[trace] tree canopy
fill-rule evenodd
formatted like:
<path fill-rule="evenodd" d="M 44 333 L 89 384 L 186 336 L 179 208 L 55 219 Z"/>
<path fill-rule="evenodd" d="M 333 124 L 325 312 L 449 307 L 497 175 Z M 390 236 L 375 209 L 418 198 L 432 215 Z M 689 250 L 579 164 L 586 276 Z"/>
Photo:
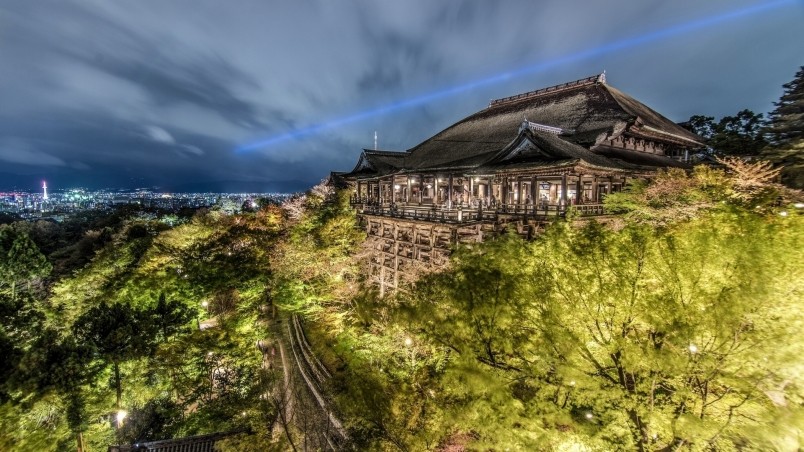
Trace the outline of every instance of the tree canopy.
<path fill-rule="evenodd" d="M 745 109 L 732 116 L 725 116 L 718 121 L 712 116 L 695 115 L 680 125 L 704 138 L 714 154 L 722 156 L 726 155 L 757 156 L 768 144 L 764 136 L 764 129 L 766 122 L 763 114 L 757 114 L 750 110 Z"/>
<path fill-rule="evenodd" d="M 800 189 L 804 188 L 804 66 L 795 75 L 794 80 L 783 85 L 784 92 L 779 101 L 774 104 L 775 108 L 770 115 L 770 123 L 766 131 L 770 144 L 763 153 L 762 156 L 782 167 L 782 181 L 789 186 Z"/>

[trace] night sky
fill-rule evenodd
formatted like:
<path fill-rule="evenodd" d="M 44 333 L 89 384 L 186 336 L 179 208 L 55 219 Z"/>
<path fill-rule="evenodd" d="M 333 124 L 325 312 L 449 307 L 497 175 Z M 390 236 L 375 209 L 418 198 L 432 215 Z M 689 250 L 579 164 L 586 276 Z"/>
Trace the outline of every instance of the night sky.
<path fill-rule="evenodd" d="M 804 60 L 804 2 L 743 0 L 471 1 L 313 1 L 1 0 L 0 5 L 0 189 L 36 190 L 46 178 L 51 190 L 76 186 L 129 188 L 157 186 L 173 191 L 292 191 L 309 187 L 333 170 L 351 171 L 362 148 L 372 148 L 375 129 L 382 149 L 405 150 L 469 114 L 485 107 L 489 100 L 589 76 L 606 70 L 608 82 L 678 122 L 696 113 L 720 117 L 746 108 L 767 113 Z M 425 96 L 419 103 L 399 104 Z"/>

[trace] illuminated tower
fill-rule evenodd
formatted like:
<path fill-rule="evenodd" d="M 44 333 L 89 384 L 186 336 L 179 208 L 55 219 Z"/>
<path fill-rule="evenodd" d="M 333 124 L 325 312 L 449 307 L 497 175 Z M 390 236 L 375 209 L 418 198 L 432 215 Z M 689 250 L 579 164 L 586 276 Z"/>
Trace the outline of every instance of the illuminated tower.
<path fill-rule="evenodd" d="M 47 200 L 48 198 L 46 181 L 43 181 L 43 200 Z"/>

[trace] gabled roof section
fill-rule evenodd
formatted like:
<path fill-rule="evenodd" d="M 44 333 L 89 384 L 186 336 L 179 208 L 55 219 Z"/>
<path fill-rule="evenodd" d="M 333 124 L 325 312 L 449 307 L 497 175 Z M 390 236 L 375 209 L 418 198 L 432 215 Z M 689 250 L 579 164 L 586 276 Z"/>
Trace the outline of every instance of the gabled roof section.
<path fill-rule="evenodd" d="M 582 162 L 589 165 L 614 170 L 622 170 L 623 166 L 605 157 L 596 154 L 581 146 L 564 140 L 552 132 L 534 131 L 524 128 L 519 134 L 516 139 L 482 166 L 488 169 L 502 166 L 536 164 L 540 166 L 563 163 L 578 163 Z"/>
<path fill-rule="evenodd" d="M 623 93 L 607 85 L 604 73 L 571 82 L 492 101 L 489 107 L 463 119 L 409 150 L 404 165 L 410 170 L 452 166 L 453 162 L 475 160 L 485 154 L 500 150 L 510 142 L 510 137 L 515 136 L 524 120 L 548 127 L 562 130 L 560 138 L 588 148 L 605 139 L 627 132 L 678 146 L 694 148 L 702 145 L 701 138 L 687 131 L 648 107 Z"/>
<path fill-rule="evenodd" d="M 385 151 L 364 149 L 354 169 L 344 176 L 379 176 L 392 173 L 401 169 L 404 165 L 404 160 L 407 153 L 405 152 Z"/>
<path fill-rule="evenodd" d="M 648 135 L 658 135 L 670 141 L 678 141 L 678 144 L 696 147 L 704 147 L 703 138 L 687 130 L 650 108 L 626 94 L 609 85 L 605 85 L 606 89 L 621 108 L 636 118 L 634 125 L 630 130 L 638 133 L 644 131 Z"/>

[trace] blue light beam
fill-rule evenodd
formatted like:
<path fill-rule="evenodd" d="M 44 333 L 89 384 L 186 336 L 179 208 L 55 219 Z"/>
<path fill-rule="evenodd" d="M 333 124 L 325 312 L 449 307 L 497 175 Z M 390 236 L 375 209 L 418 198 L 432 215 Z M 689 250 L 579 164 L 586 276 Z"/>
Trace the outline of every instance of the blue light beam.
<path fill-rule="evenodd" d="M 540 72 L 553 67 L 607 54 L 686 33 L 775 9 L 794 4 L 796 0 L 776 0 L 673 26 L 634 37 L 627 38 L 563 56 L 489 77 L 480 79 L 456 86 L 424 94 L 408 99 L 395 102 L 365 111 L 356 113 L 326 122 L 309 126 L 273 136 L 256 142 L 238 147 L 235 152 L 244 152 L 267 148 L 285 141 L 306 137 L 326 130 L 372 117 L 408 108 L 465 92 L 477 88 L 492 85 L 513 78 Z"/>

